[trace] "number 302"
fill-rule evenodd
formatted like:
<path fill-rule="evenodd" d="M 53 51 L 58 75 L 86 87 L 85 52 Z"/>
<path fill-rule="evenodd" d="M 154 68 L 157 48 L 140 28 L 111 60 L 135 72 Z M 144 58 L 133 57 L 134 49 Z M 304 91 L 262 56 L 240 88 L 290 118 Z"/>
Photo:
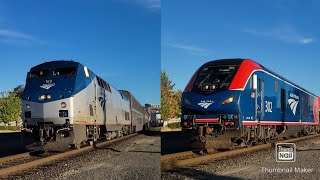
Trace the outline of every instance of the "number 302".
<path fill-rule="evenodd" d="M 266 112 L 272 112 L 272 102 L 268 101 L 265 101 L 266 105 L 265 113 Z"/>

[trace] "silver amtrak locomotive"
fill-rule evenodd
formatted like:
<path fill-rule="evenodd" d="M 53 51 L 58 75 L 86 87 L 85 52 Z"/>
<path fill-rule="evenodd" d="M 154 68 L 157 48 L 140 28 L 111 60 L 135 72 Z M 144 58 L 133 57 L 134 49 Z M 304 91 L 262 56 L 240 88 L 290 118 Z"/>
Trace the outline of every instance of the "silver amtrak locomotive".
<path fill-rule="evenodd" d="M 22 99 L 22 111 L 23 127 L 22 131 L 27 135 L 32 135 L 36 142 L 27 148 L 31 150 L 63 150 L 69 147 L 79 148 L 81 144 L 88 143 L 92 144 L 99 139 L 110 139 L 123 136 L 143 129 L 136 126 L 138 120 L 132 117 L 132 111 L 129 99 L 124 93 L 120 92 L 80 63 L 72 61 L 52 61 L 40 64 L 31 68 L 27 75 L 25 88 Z M 142 122 L 149 122 L 150 116 L 140 104 L 139 113 L 143 115 Z"/>

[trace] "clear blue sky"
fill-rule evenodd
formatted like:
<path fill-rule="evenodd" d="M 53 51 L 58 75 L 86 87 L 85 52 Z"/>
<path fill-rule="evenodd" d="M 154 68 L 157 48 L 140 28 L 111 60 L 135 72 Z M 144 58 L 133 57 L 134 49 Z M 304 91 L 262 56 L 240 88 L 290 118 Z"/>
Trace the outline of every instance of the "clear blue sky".
<path fill-rule="evenodd" d="M 320 83 L 319 79 L 320 71 L 320 1 L 313 0 L 307 1 L 285 0 L 269 1 L 265 0 L 259 1 L 252 0 L 240 1 L 233 0 L 221 1 L 202 0 L 200 1 L 188 1 L 176 0 L 174 1 L 162 1 L 161 6 L 161 60 L 162 70 L 166 71 L 170 79 L 176 84 L 175 89 L 183 89 L 197 68 L 204 63 L 211 60 L 223 58 L 250 58 L 260 63 L 266 67 L 283 76 L 317 95 L 320 95 Z"/>
<path fill-rule="evenodd" d="M 98 0 L 93 2 L 74 0 L 43 1 L 39 0 L 30 1 L 8 0 L 0 0 L 0 56 L 1 60 L 0 81 L 0 91 L 11 89 L 20 84 L 25 84 L 25 78 L 28 71 L 31 67 L 48 60 L 67 59 L 72 59 L 85 65 L 98 75 L 118 89 L 125 89 L 131 91 L 141 103 L 160 103 L 160 29 L 161 19 L 160 0 Z"/>

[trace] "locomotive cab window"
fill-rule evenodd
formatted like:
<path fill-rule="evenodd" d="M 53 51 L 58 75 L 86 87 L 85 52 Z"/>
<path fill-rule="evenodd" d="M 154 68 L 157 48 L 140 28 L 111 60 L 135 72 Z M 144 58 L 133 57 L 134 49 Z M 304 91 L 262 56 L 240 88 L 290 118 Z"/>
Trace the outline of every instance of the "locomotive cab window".
<path fill-rule="evenodd" d="M 63 68 L 58 68 L 54 69 L 52 74 L 54 75 L 52 76 L 58 76 L 67 75 L 71 75 L 75 74 L 76 70 L 76 68 L 74 67 L 65 67 Z"/>
<path fill-rule="evenodd" d="M 47 77 L 49 75 L 49 71 L 46 69 L 42 70 L 40 70 L 30 71 L 28 74 L 28 75 L 27 79 L 31 79 L 41 77 Z"/>
<path fill-rule="evenodd" d="M 232 81 L 236 71 L 237 71 L 238 67 L 237 65 L 215 65 L 213 66 L 207 66 L 202 68 L 199 73 L 193 86 L 192 91 L 195 91 L 203 93 L 210 93 L 227 89 Z"/>

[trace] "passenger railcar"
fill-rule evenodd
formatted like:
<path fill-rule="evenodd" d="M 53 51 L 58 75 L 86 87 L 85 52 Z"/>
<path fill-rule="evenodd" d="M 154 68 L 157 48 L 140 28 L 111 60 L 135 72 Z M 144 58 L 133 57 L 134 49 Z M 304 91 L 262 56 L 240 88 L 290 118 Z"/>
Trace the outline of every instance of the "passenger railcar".
<path fill-rule="evenodd" d="M 232 133 L 231 141 L 239 144 L 245 143 L 250 146 L 253 142 L 262 141 L 268 142 L 272 139 L 286 136 L 317 133 L 319 129 L 318 97 L 312 93 L 286 79 L 271 71 L 259 64 L 249 59 L 224 59 L 222 60 L 217 60 L 206 63 L 197 70 L 187 85 L 183 93 L 181 102 L 182 112 L 182 117 L 181 121 L 183 129 L 193 129 L 199 137 L 200 141 L 205 141 L 207 137 L 213 136 L 214 137 L 227 133 Z"/>
<path fill-rule="evenodd" d="M 72 61 L 53 61 L 43 63 L 31 68 L 27 76 L 25 89 L 22 98 L 22 108 L 23 132 L 34 135 L 37 145 L 33 145 L 28 149 L 36 149 L 40 147 L 45 150 L 51 150 L 56 147 L 60 148 L 59 143 L 63 145 L 67 144 L 74 147 L 79 148 L 82 143 L 89 142 L 93 142 L 101 138 L 110 139 L 128 134 L 133 131 L 132 127 L 130 103 L 128 97 L 119 91 L 80 63 Z"/>
<path fill-rule="evenodd" d="M 132 123 L 131 125 L 134 132 L 139 131 L 145 130 L 149 128 L 150 126 L 150 115 L 146 110 L 132 94 L 128 91 L 124 90 L 120 90 L 121 92 L 122 93 L 126 95 L 129 99 L 130 104 L 131 116 Z"/>

